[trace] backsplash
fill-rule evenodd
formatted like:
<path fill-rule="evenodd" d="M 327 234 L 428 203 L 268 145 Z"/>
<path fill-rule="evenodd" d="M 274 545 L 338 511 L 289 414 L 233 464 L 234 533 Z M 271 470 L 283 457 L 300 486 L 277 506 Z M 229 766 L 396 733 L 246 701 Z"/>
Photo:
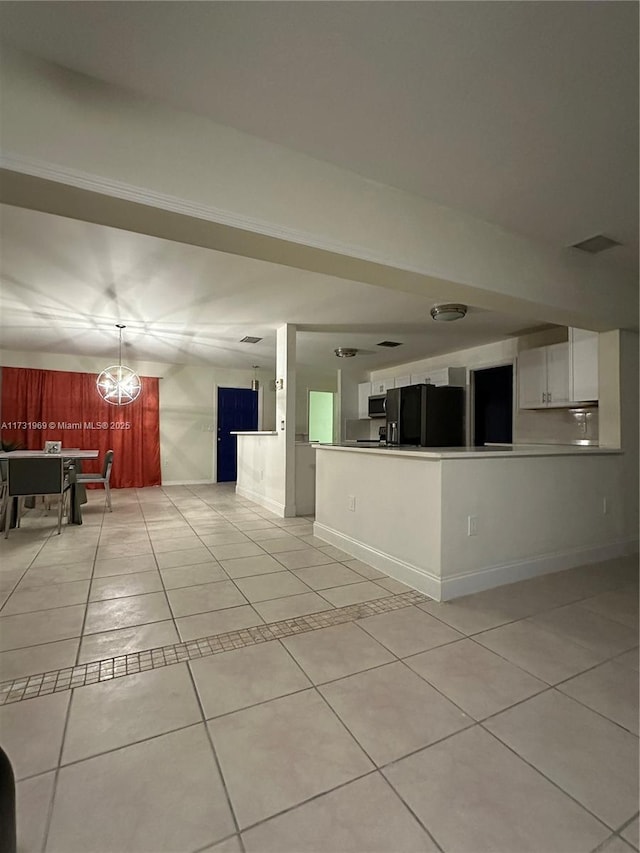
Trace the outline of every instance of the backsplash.
<path fill-rule="evenodd" d="M 599 435 L 598 428 L 598 406 L 566 409 L 562 408 L 555 409 L 533 410 L 521 409 L 516 411 L 514 427 L 514 443 L 566 444 L 586 440 L 597 443 Z"/>

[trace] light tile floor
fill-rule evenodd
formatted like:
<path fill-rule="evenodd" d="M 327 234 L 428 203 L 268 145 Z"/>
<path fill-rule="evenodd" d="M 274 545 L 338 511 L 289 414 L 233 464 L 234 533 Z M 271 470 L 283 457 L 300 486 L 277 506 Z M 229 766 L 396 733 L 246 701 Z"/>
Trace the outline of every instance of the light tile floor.
<path fill-rule="evenodd" d="M 310 519 L 281 519 L 235 495 L 232 485 L 114 491 L 112 513 L 105 512 L 103 492 L 91 491 L 82 524 L 55 536 L 53 516 L 33 511 L 0 547 L 0 737 L 17 774 L 19 850 L 67 853 L 406 853 L 418 851 L 453 853 L 629 853 L 638 847 L 638 558 L 626 558 L 549 575 L 443 604 L 426 599 L 314 536 Z"/>

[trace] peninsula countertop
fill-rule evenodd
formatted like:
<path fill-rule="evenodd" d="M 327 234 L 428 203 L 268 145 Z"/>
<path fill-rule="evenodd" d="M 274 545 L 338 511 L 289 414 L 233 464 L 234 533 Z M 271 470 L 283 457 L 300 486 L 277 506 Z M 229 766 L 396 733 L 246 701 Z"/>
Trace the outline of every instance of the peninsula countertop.
<path fill-rule="evenodd" d="M 394 446 L 349 442 L 343 442 L 336 444 L 312 444 L 315 449 L 343 452 L 354 452 L 370 454 L 439 460 L 444 459 L 464 459 L 551 456 L 585 456 L 619 454 L 623 452 L 619 449 L 590 446 L 517 444 L 500 446 L 462 447 L 440 447 Z"/>

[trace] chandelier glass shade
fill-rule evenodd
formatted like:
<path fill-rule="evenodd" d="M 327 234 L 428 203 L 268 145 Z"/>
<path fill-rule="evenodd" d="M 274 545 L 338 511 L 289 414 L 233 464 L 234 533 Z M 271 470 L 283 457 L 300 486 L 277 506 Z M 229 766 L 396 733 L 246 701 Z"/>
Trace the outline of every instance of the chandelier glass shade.
<path fill-rule="evenodd" d="M 135 401 L 140 394 L 142 385 L 140 378 L 134 370 L 122 364 L 122 330 L 127 327 L 121 324 L 115 324 L 119 331 L 119 363 L 108 367 L 99 374 L 96 383 L 98 392 L 104 401 L 110 404 L 118 406 L 127 405 Z"/>

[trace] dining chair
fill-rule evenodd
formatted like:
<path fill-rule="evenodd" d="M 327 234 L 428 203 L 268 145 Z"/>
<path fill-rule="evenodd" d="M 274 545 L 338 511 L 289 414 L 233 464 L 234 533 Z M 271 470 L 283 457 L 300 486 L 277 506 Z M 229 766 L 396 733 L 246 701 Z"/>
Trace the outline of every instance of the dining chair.
<path fill-rule="evenodd" d="M 7 459 L 7 474 L 5 504 L 4 535 L 8 539 L 12 510 L 12 499 L 17 500 L 16 513 L 16 526 L 20 525 L 20 515 L 22 500 L 28 496 L 44 496 L 59 495 L 58 522 L 58 534 L 60 534 L 63 514 L 70 483 L 65 474 L 62 457 L 23 458 Z"/>
<path fill-rule="evenodd" d="M 109 484 L 113 461 L 114 451 L 111 449 L 105 452 L 102 471 L 102 475 L 88 473 L 86 474 L 78 473 L 76 477 L 76 483 L 81 484 L 96 483 L 104 485 L 106 496 L 107 505 L 111 513 L 112 509 L 110 490 L 110 484 Z"/>
<path fill-rule="evenodd" d="M 4 528 L 4 514 L 6 510 L 6 505 L 8 502 L 6 493 L 7 491 L 7 460 L 3 458 L 0 462 L 0 523 Z"/>

